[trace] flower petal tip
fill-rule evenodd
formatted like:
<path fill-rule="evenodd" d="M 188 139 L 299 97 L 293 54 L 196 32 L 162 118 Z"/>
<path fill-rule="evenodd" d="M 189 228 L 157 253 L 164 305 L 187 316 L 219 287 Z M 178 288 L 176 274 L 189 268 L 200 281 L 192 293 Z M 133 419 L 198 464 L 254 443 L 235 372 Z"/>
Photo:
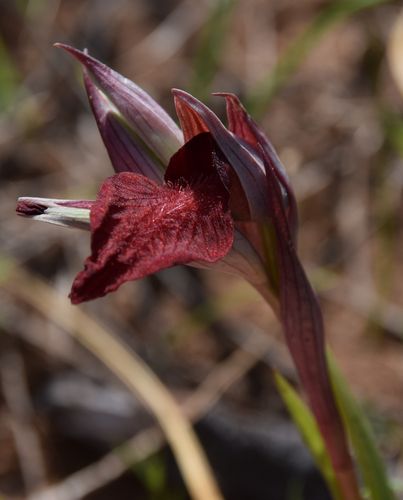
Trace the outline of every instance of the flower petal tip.
<path fill-rule="evenodd" d="M 176 88 L 172 88 L 171 91 L 172 95 L 173 95 L 175 100 L 178 99 L 182 101 L 195 100 L 195 98 L 189 93 L 181 89 Z"/>
<path fill-rule="evenodd" d="M 233 93 L 229 92 L 213 92 L 211 95 L 219 97 L 224 97 L 233 98 L 239 102 L 241 102 L 240 101 L 237 95 Z"/>
<path fill-rule="evenodd" d="M 63 49 L 64 50 L 72 55 L 78 60 L 85 65 L 85 61 L 91 56 L 88 56 L 85 52 L 78 49 L 67 44 L 59 42 L 57 42 L 53 44 L 54 47 Z"/>
<path fill-rule="evenodd" d="M 42 198 L 26 197 L 20 197 L 17 201 L 16 211 L 17 215 L 31 218 L 36 220 L 66 227 L 73 227 L 83 229 L 89 229 L 90 219 L 90 210 L 93 202 L 89 200 L 62 200 Z"/>
<path fill-rule="evenodd" d="M 99 61 L 94 57 L 90 56 L 87 49 L 80 50 L 67 44 L 61 43 L 55 43 L 54 47 L 63 49 L 64 50 L 75 58 L 79 62 L 83 65 L 84 73 L 85 75 L 86 70 L 96 77 L 98 73 L 99 74 L 108 73 L 113 71 L 103 63 Z"/>
<path fill-rule="evenodd" d="M 69 295 L 69 298 L 72 305 L 78 305 L 84 302 L 87 299 L 83 298 L 79 293 L 78 294 L 74 288 L 74 284 Z"/>
<path fill-rule="evenodd" d="M 46 206 L 34 200 L 24 197 L 22 197 L 17 199 L 16 213 L 21 216 L 28 217 L 32 217 L 36 216 L 41 215 L 45 212 Z"/>

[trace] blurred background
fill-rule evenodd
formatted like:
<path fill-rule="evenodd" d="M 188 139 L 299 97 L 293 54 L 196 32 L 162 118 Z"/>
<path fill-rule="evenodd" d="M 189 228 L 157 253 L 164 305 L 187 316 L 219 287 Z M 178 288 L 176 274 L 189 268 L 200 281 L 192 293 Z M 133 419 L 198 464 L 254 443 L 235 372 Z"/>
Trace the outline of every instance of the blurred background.
<path fill-rule="evenodd" d="M 223 117 L 223 101 L 209 93 L 228 90 L 239 95 L 270 137 L 290 175 L 300 207 L 300 254 L 322 302 L 329 342 L 344 373 L 369 418 L 397 491 L 403 491 L 403 265 L 402 261 L 403 107 L 402 93 L 403 38 L 402 3 L 383 0 L 197 0 L 0 0 L 0 332 L 0 497 L 7 499 L 55 500 L 90 499 L 182 499 L 188 497 L 169 449 L 153 437 L 155 422 L 142 405 L 97 358 L 73 339 L 65 323 L 76 321 L 75 308 L 68 306 L 69 287 L 89 252 L 89 234 L 21 219 L 14 214 L 16 197 L 92 198 L 112 170 L 87 103 L 78 65 L 51 44 L 57 41 L 88 49 L 90 53 L 142 86 L 174 115 L 170 89 L 177 86 L 197 95 Z M 191 417 L 227 500 L 276 500 L 325 499 L 329 496 L 276 391 L 271 369 L 279 369 L 292 383 L 297 381 L 277 322 L 269 308 L 247 284 L 231 276 L 178 267 L 122 287 L 118 292 L 81 307 L 85 318 L 94 317 L 106 330 L 129 344 L 159 376 L 179 401 L 196 401 Z M 53 296 L 65 298 L 66 307 L 54 308 Z"/>

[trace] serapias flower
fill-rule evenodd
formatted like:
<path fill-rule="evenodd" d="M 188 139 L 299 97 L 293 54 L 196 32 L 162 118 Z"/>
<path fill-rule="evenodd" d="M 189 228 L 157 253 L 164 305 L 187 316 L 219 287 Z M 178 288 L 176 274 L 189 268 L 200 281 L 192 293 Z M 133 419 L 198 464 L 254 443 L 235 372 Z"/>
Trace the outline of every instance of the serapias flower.
<path fill-rule="evenodd" d="M 320 307 L 299 260 L 296 250 L 297 214 L 295 199 L 284 169 L 270 143 L 233 94 L 218 94 L 226 98 L 228 127 L 205 105 L 183 90 L 173 90 L 175 105 L 181 129 L 153 99 L 136 85 L 84 52 L 58 44 L 83 63 L 85 85 L 96 121 L 116 174 L 103 183 L 95 201 L 81 200 L 72 201 L 36 198 L 19 198 L 17 212 L 21 215 L 62 225 L 91 229 L 91 254 L 73 284 L 70 296 L 73 304 L 99 297 L 118 288 L 123 282 L 140 278 L 175 264 L 187 264 L 235 272 L 253 284 L 271 304 L 283 325 L 288 346 L 328 449 L 345 500 L 355 500 L 359 498 L 354 471 L 343 427 L 336 407 L 326 366 L 323 323 Z"/>
<path fill-rule="evenodd" d="M 114 290 L 126 281 L 140 278 L 175 264 L 189 264 L 201 267 L 212 267 L 240 275 L 257 287 L 277 308 L 276 289 L 277 270 L 267 271 L 267 249 L 260 230 L 261 222 L 269 220 L 263 156 L 269 154 L 277 169 L 284 200 L 295 236 L 296 220 L 295 201 L 284 172 L 271 146 L 251 120 L 235 96 L 226 94 L 229 123 L 228 130 L 209 109 L 190 95 L 180 90 L 173 91 L 182 131 L 152 98 L 136 85 L 85 53 L 62 45 L 85 66 L 84 82 L 93 112 L 116 174 L 103 183 L 96 201 L 19 198 L 17 214 L 56 224 L 90 229 L 92 253 L 85 263 L 85 268 L 74 281 L 70 297 L 73 303 L 94 299 Z"/>

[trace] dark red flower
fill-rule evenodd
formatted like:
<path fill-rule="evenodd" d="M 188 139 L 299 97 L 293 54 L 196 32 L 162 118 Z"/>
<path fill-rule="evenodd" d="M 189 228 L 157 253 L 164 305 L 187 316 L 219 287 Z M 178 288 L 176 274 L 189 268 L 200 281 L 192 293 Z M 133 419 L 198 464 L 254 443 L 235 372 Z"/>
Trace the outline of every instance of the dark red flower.
<path fill-rule="evenodd" d="M 72 285 L 71 300 L 76 303 L 95 298 L 117 289 L 123 282 L 140 278 L 174 264 L 189 264 L 235 272 L 253 284 L 271 304 L 283 324 L 287 343 L 327 446 L 338 479 L 346 499 L 358 498 L 355 477 L 342 424 L 337 411 L 326 366 L 323 323 L 320 307 L 297 255 L 297 210 L 294 196 L 285 171 L 270 143 L 233 94 L 224 94 L 227 106 L 228 127 L 205 105 L 182 90 L 173 90 L 181 130 L 152 98 L 136 85 L 87 54 L 67 46 L 62 46 L 83 64 L 86 89 L 97 124 L 115 170 L 117 174 L 103 182 L 96 201 L 20 198 L 17 210 L 18 214 L 49 222 L 91 228 L 91 254 Z"/>

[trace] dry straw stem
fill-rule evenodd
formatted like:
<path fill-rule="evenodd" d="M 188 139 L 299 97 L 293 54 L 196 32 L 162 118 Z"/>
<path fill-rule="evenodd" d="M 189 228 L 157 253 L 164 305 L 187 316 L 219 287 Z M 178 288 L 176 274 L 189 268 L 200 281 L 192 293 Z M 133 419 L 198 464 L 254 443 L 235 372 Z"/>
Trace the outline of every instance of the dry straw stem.
<path fill-rule="evenodd" d="M 22 270 L 13 266 L 12 271 L 6 272 L 0 284 L 14 295 L 39 311 L 47 318 L 72 335 L 95 355 L 134 393 L 139 397 L 156 418 L 164 433 L 171 447 L 191 496 L 196 500 L 219 500 L 223 498 L 216 483 L 214 476 L 191 425 L 170 393 L 150 369 L 133 350 L 112 335 L 79 308 L 71 306 L 65 297 L 60 296 L 43 282 Z M 7 264 L 3 262 L 1 268 L 8 268 Z"/>

